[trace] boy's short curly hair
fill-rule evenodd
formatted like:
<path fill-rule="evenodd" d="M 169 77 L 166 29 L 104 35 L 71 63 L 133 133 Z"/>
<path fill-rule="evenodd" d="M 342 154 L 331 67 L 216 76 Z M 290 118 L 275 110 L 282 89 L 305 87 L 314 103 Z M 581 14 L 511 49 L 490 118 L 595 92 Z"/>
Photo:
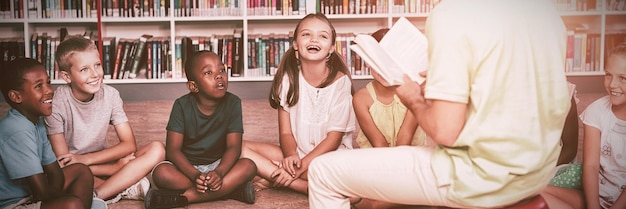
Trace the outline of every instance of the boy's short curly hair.
<path fill-rule="evenodd" d="M 193 69 L 196 67 L 195 64 L 196 60 L 202 56 L 200 55 L 205 55 L 205 54 L 213 56 L 218 56 L 216 53 L 206 50 L 201 50 L 199 51 L 195 51 L 191 53 L 187 59 L 184 64 L 184 69 L 186 77 L 188 81 L 195 81 L 196 79 L 193 73 Z M 220 62 L 222 62 L 221 59 Z M 218 58 L 219 61 L 219 56 Z"/>
<path fill-rule="evenodd" d="M 93 41 L 89 39 L 85 38 L 81 36 L 71 36 L 65 40 L 60 43 L 57 47 L 55 55 L 55 61 L 58 65 L 60 71 L 70 72 L 71 64 L 69 61 L 72 56 L 77 52 L 81 52 L 89 50 L 97 50 L 97 47 Z"/>
<path fill-rule="evenodd" d="M 6 102 L 14 108 L 15 108 L 15 104 L 9 99 L 8 92 L 11 90 L 23 90 L 22 86 L 24 83 L 24 74 L 29 70 L 35 67 L 39 66 L 44 67 L 41 63 L 31 58 L 26 58 L 22 57 L 9 61 L 5 62 L 4 61 L 0 67 L 0 90 L 2 93 Z"/>

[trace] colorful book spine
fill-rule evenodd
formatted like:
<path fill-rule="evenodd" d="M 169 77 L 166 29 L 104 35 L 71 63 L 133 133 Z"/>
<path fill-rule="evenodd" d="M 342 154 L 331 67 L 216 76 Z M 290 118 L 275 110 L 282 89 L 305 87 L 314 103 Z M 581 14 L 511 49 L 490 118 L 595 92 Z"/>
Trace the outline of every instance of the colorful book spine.
<path fill-rule="evenodd" d="M 145 54 L 146 44 L 148 40 L 148 39 L 152 38 L 152 35 L 143 34 L 138 40 L 132 61 L 131 66 L 129 70 L 129 78 L 134 79 L 132 78 L 136 78 L 140 70 L 141 65 L 143 57 Z"/>

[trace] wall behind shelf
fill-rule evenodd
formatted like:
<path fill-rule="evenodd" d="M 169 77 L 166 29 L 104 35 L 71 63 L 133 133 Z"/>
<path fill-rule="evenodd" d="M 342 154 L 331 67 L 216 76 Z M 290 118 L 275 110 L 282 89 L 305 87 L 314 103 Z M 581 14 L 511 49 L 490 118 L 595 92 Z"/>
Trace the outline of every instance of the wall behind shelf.
<path fill-rule="evenodd" d="M 123 101 L 146 101 L 169 100 L 173 100 L 189 92 L 184 82 L 179 83 L 150 83 L 128 84 L 108 84 L 119 90 Z M 229 91 L 237 95 L 242 99 L 267 99 L 271 85 L 271 81 L 231 81 L 229 84 Z M 605 76 L 600 75 L 596 76 L 568 76 L 568 81 L 576 84 L 578 93 L 586 94 L 589 93 L 604 93 L 603 80 Z M 362 89 L 371 79 L 356 79 L 354 83 L 355 90 Z M 4 102 L 4 98 L 0 96 L 0 102 Z M 62 84 L 52 85 L 55 87 Z"/>

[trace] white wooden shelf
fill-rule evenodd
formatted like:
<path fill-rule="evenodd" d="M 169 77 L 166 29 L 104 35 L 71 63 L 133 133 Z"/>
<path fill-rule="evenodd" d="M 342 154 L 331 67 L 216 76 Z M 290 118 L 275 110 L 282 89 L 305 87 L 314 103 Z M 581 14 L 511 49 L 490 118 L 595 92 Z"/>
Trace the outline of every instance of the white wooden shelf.
<path fill-rule="evenodd" d="M 116 37 L 121 38 L 138 37 L 144 34 L 151 34 L 155 36 L 164 37 L 170 40 L 171 58 L 175 58 L 175 45 L 176 37 L 192 35 L 232 34 L 233 29 L 243 29 L 243 43 L 248 44 L 248 35 L 273 33 L 280 34 L 287 34 L 304 15 L 285 15 L 263 16 L 248 14 L 251 10 L 246 7 L 247 2 L 243 1 L 236 8 L 234 15 L 209 15 L 186 17 L 175 16 L 174 4 L 176 0 L 168 0 L 171 7 L 168 12 L 169 16 L 155 17 L 118 17 L 102 16 L 100 25 L 93 12 L 80 18 L 36 18 L 0 19 L 0 38 L 6 38 L 19 36 L 24 38 L 25 42 L 26 56 L 30 56 L 30 36 L 35 33 L 41 34 L 46 33 L 52 36 L 58 36 L 58 28 L 67 27 L 70 35 L 79 34 L 89 30 L 99 34 L 104 37 Z M 588 27 L 589 33 L 600 34 L 600 53 L 599 70 L 604 68 L 606 40 L 608 35 L 615 33 L 626 33 L 626 11 L 610 11 L 605 9 L 611 0 L 598 0 L 599 9 L 592 11 L 563 11 L 559 12 L 566 24 L 578 24 Z M 399 12 L 393 1 L 388 1 L 387 11 L 381 13 L 367 14 L 327 14 L 338 33 L 370 33 L 384 27 L 390 27 L 398 17 L 406 17 L 422 30 L 429 14 L 425 12 L 406 13 Z M 174 79 L 135 79 L 105 80 L 105 83 L 173 83 L 187 82 L 184 77 Z M 273 77 L 231 77 L 229 81 L 238 82 L 263 81 L 271 81 Z M 566 76 L 592 76 L 605 75 L 602 70 L 592 72 L 566 72 Z M 310 13 L 316 11 L 316 4 L 314 0 L 306 0 L 306 12 Z M 248 47 L 243 48 L 244 69 L 248 68 Z M 352 75 L 353 79 L 372 79 L 371 75 Z M 26 15 L 30 14 L 25 5 L 22 12 Z M 54 80 L 53 83 L 58 84 L 64 83 L 64 80 Z M 85 6 L 87 2 L 100 0 L 82 0 Z M 585 0 L 573 0 L 572 2 L 581 1 Z M 550 1 L 561 2 L 557 0 Z"/>

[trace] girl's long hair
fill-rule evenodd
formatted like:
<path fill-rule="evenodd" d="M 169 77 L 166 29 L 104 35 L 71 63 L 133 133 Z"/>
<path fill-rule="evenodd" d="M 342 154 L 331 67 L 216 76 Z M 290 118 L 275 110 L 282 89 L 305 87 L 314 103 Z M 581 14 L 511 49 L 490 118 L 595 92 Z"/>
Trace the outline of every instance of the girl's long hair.
<path fill-rule="evenodd" d="M 270 106 L 275 109 L 278 109 L 281 105 L 281 99 L 285 99 L 288 106 L 290 107 L 297 104 L 299 96 L 299 67 L 300 65 L 299 56 L 296 56 L 297 51 L 291 46 L 285 53 L 282 58 L 272 82 L 269 98 Z M 339 72 L 341 72 L 350 77 L 350 72 L 341 55 L 335 50 L 329 57 L 326 63 L 330 70 L 329 74 L 323 82 L 317 88 L 322 88 L 328 86 L 333 82 Z M 311 13 L 301 19 L 296 26 L 294 33 L 294 41 L 297 39 L 301 23 L 305 20 L 311 18 L 316 18 L 325 21 L 330 27 L 332 31 L 332 42 L 334 47 L 336 39 L 336 32 L 334 27 L 325 15 L 321 13 Z M 286 75 L 290 83 L 286 98 L 280 98 L 281 86 L 283 78 Z"/>

